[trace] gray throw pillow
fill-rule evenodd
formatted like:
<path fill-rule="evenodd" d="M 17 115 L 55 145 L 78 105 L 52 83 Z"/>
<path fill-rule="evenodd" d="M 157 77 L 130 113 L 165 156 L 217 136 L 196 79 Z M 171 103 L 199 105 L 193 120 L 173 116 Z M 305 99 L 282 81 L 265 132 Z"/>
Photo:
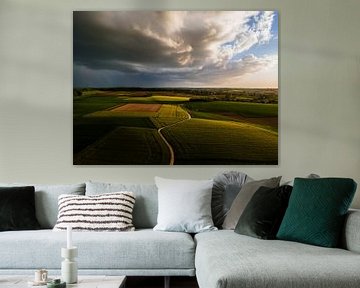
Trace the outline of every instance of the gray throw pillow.
<path fill-rule="evenodd" d="M 0 186 L 6 187 L 15 186 L 13 187 L 26 186 L 35 186 L 35 201 L 36 217 L 42 229 L 52 229 L 55 225 L 57 220 L 58 212 L 58 198 L 61 194 L 84 195 L 85 193 L 85 183 L 78 184 L 62 185 L 56 185 L 18 184 L 20 183 L 12 184 L 8 184 L 0 183 Z"/>
<path fill-rule="evenodd" d="M 312 173 L 310 174 L 303 178 L 313 179 L 317 179 L 321 177 L 317 174 Z M 293 180 L 287 181 L 282 184 L 283 185 L 295 186 L 294 185 L 294 178 Z"/>
<path fill-rule="evenodd" d="M 182 232 L 195 233 L 209 231 L 218 229 L 213 224 L 211 213 L 211 195 L 213 183 L 213 180 L 204 180 L 200 181 L 194 180 L 184 180 L 166 179 L 158 177 L 155 177 L 155 182 L 158 189 L 158 200 L 159 210 L 157 220 L 157 224 L 153 230 Z"/>
<path fill-rule="evenodd" d="M 222 227 L 228 230 L 234 230 L 243 212 L 250 200 L 258 189 L 262 186 L 270 188 L 274 188 L 278 187 L 280 182 L 281 176 L 273 178 L 249 182 L 243 185 L 237 196 L 233 202 L 230 209 L 225 218 Z"/>
<path fill-rule="evenodd" d="M 215 227 L 221 228 L 224 221 L 225 217 L 229 210 L 233 202 L 240 190 L 244 183 L 251 181 L 252 179 L 244 173 L 236 171 L 227 171 L 218 174 L 214 179 L 214 183 L 212 191 L 212 205 L 211 203 L 212 211 L 212 215 Z"/>

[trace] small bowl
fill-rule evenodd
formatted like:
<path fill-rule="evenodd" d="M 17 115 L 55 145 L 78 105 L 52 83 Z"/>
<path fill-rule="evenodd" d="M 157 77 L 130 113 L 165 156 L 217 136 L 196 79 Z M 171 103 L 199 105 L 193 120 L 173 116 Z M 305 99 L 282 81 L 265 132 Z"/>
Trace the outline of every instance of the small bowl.
<path fill-rule="evenodd" d="M 47 283 L 47 288 L 66 288 L 66 282 L 61 282 L 61 280 L 59 279 L 55 279 L 52 281 Z"/>

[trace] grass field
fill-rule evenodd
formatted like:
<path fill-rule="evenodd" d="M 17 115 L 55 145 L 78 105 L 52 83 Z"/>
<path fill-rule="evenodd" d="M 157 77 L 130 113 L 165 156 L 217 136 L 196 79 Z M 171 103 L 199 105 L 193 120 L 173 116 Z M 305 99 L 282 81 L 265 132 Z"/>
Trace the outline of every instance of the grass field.
<path fill-rule="evenodd" d="M 174 153 L 176 164 L 276 164 L 278 155 L 278 120 L 277 90 L 266 89 L 262 90 L 230 89 L 213 90 L 209 89 L 178 89 L 174 88 L 157 90 L 133 89 L 87 89 L 82 93 L 78 91 L 74 101 L 73 115 L 74 119 L 73 137 L 74 141 L 74 164 L 80 165 L 135 164 L 169 164 L 171 148 Z M 165 140 L 160 137 L 160 127 Z"/>
<path fill-rule="evenodd" d="M 159 111 L 159 113 L 150 118 L 152 121 L 157 128 L 160 128 L 169 125 L 171 125 L 178 122 L 188 118 L 188 114 L 181 106 L 164 104 Z"/>
<path fill-rule="evenodd" d="M 175 147 L 176 152 L 176 164 L 208 164 L 212 163 L 225 164 L 273 164 L 277 163 L 277 134 L 266 130 L 249 125 L 225 121 L 197 119 L 192 119 L 164 130 L 165 135 L 170 139 L 170 143 Z"/>
<path fill-rule="evenodd" d="M 78 153 L 89 145 L 93 143 L 97 140 L 103 137 L 108 133 L 118 127 L 134 127 L 147 128 L 154 129 L 155 127 L 151 120 L 147 117 L 97 117 L 96 119 L 92 118 L 82 118 L 77 120 L 73 127 L 73 140 L 74 144 L 73 146 L 74 154 Z"/>
<path fill-rule="evenodd" d="M 213 120 L 217 120 L 237 122 L 241 123 L 248 124 L 255 126 L 275 132 L 278 132 L 278 118 L 276 117 L 244 117 L 240 115 L 233 113 L 214 113 L 204 112 L 190 111 L 192 117 L 195 118 Z"/>
<path fill-rule="evenodd" d="M 189 101 L 190 98 L 188 97 L 170 96 L 166 96 L 156 95 L 155 96 L 141 97 L 136 97 L 126 98 L 122 99 L 126 102 L 139 103 L 170 103 L 185 102 Z"/>
<path fill-rule="evenodd" d="M 276 104 L 247 103 L 226 101 L 218 101 L 214 102 L 201 102 L 191 103 L 185 104 L 185 107 L 192 111 L 208 112 L 217 113 L 233 113 L 238 114 L 245 117 L 272 117 L 277 116 L 278 112 L 278 105 Z"/>
<path fill-rule="evenodd" d="M 118 127 L 94 143 L 75 155 L 74 160 L 74 165 L 100 165 L 123 164 L 166 164 L 168 163 L 169 153 L 165 145 L 162 141 L 155 129 L 140 128 L 134 127 Z"/>
<path fill-rule="evenodd" d="M 121 112 L 125 111 L 132 112 L 156 112 L 160 109 L 162 105 L 160 104 L 140 104 L 132 103 L 130 104 L 125 104 L 110 110 L 110 111 L 115 112 Z"/>
<path fill-rule="evenodd" d="M 89 96 L 87 97 L 75 98 L 73 104 L 73 112 L 74 118 L 82 116 L 89 113 L 106 109 L 122 103 L 120 99 L 116 96 Z"/>

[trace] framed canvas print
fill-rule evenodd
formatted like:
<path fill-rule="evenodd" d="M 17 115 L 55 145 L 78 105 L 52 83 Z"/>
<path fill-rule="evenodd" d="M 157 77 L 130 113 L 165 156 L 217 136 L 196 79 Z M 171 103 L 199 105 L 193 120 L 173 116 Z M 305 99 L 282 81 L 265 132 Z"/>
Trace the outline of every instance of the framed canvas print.
<path fill-rule="evenodd" d="M 73 165 L 195 165 L 278 165 L 278 15 L 276 11 L 73 11 Z"/>

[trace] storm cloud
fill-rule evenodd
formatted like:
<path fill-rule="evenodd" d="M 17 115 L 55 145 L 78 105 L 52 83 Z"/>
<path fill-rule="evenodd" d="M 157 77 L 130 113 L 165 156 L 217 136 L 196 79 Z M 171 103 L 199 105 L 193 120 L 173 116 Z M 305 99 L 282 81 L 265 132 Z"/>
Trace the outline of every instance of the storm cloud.
<path fill-rule="evenodd" d="M 257 87 L 277 86 L 277 65 L 278 61 L 277 52 L 277 13 L 272 11 L 162 11 L 158 12 L 152 11 L 103 12 L 75 11 L 73 16 L 74 26 L 73 36 L 74 54 L 74 87 L 112 87 L 116 86 L 159 87 L 245 87 L 249 86 L 244 79 L 259 76 Z M 269 78 L 262 82 L 261 77 Z"/>

